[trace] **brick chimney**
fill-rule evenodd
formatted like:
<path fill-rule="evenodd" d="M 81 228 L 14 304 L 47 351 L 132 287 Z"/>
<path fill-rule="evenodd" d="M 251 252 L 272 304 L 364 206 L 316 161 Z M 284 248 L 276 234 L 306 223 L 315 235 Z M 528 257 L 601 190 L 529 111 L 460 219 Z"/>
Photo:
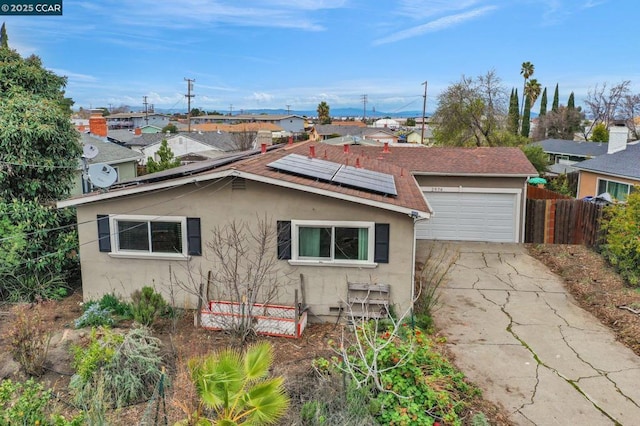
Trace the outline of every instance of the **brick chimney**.
<path fill-rule="evenodd" d="M 134 135 L 138 136 L 142 134 L 142 129 L 140 127 L 136 127 L 134 130 Z"/>
<path fill-rule="evenodd" d="M 102 110 L 91 110 L 91 115 L 89 119 L 89 129 L 91 134 L 101 137 L 106 138 L 107 136 L 107 127 L 106 118 L 102 116 Z"/>
<path fill-rule="evenodd" d="M 609 128 L 609 138 L 607 154 L 613 154 L 613 153 L 625 150 L 627 146 L 628 136 L 629 132 L 628 129 L 624 123 L 613 123 Z"/>

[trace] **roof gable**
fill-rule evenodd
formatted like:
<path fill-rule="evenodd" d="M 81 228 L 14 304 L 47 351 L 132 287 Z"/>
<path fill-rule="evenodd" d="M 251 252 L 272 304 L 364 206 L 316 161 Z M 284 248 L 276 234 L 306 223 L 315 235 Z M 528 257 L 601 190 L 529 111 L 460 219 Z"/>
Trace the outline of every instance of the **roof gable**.
<path fill-rule="evenodd" d="M 532 145 L 541 146 L 544 152 L 552 154 L 562 154 L 588 158 L 606 154 L 608 149 L 608 143 L 595 142 L 579 141 L 555 139 L 548 139 L 532 143 Z"/>
<path fill-rule="evenodd" d="M 599 156 L 573 165 L 575 169 L 598 173 L 624 177 L 636 180 L 640 180 L 640 143 L 636 142 L 634 143 L 628 143 L 626 149 L 610 154 L 604 154 Z"/>

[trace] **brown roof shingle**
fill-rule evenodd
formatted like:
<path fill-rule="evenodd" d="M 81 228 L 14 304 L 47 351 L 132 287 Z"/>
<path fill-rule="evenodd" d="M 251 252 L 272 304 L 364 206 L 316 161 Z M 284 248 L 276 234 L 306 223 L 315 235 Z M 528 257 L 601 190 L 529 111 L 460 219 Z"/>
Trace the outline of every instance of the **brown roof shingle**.
<path fill-rule="evenodd" d="M 537 175 L 537 171 L 520 148 L 514 147 L 483 147 L 473 148 L 451 147 L 414 147 L 392 146 L 388 148 L 389 153 L 384 153 L 384 148 L 360 146 L 352 148 L 352 152 L 395 164 L 406 169 L 415 174 L 452 175 L 484 175 L 507 176 L 522 176 Z"/>

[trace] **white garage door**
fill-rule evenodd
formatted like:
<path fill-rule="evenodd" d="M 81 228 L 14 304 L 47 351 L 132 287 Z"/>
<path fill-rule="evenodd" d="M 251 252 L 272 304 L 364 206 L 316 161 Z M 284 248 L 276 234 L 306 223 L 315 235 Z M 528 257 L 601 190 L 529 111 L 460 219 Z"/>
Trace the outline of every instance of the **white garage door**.
<path fill-rule="evenodd" d="M 430 219 L 417 224 L 416 235 L 418 239 L 457 240 L 464 241 L 517 242 L 517 194 L 511 193 L 432 192 L 425 192 L 425 196 L 435 213 Z"/>

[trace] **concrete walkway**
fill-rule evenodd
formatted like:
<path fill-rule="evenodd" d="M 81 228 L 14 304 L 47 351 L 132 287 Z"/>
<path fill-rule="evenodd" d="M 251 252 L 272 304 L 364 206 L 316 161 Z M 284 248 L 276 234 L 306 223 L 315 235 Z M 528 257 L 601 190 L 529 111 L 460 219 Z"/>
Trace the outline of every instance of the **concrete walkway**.
<path fill-rule="evenodd" d="M 450 281 L 442 288 L 439 305 L 434 315 L 436 324 L 448 338 L 448 344 L 455 357 L 455 363 L 471 380 L 481 387 L 486 398 L 502 405 L 509 412 L 512 423 L 518 425 L 640 425 L 640 357 L 615 340 L 614 335 L 594 317 L 579 307 L 571 296 L 566 293 L 561 280 L 538 261 L 530 256 L 522 245 L 510 244 L 473 243 L 438 244 L 439 248 L 445 246 L 460 254 L 450 272 Z M 429 242 L 418 242 L 417 259 L 423 261 L 429 246 Z"/>

